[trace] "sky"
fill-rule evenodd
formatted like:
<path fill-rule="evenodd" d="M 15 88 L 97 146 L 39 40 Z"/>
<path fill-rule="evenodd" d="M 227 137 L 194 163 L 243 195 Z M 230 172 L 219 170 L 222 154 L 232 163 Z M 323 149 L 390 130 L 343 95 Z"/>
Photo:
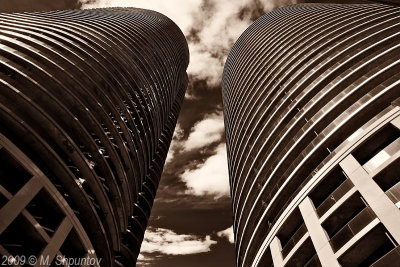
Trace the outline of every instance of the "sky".
<path fill-rule="evenodd" d="M 42 11 L 61 9 L 110 7 L 114 6 L 147 8 L 161 12 L 172 19 L 181 29 L 188 41 L 190 53 L 190 63 L 188 68 L 189 84 L 165 166 L 141 250 L 137 266 L 171 267 L 190 266 L 226 267 L 235 266 L 232 225 L 231 205 L 223 120 L 221 82 L 224 63 L 231 47 L 240 34 L 258 17 L 278 7 L 293 4 L 297 0 L 80 0 L 0 0 L 0 12 Z"/>

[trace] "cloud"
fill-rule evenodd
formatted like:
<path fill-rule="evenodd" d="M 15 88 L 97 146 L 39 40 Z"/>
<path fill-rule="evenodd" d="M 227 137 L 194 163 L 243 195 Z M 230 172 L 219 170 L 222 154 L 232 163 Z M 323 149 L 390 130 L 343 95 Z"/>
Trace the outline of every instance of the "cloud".
<path fill-rule="evenodd" d="M 233 226 L 230 227 L 224 230 L 217 232 L 217 236 L 219 236 L 219 237 L 228 239 L 229 242 L 233 244 L 234 243 L 234 239 Z"/>
<path fill-rule="evenodd" d="M 224 142 L 218 146 L 216 150 L 216 154 L 206 159 L 204 163 L 199 165 L 196 169 L 192 170 L 187 170 L 181 175 L 181 179 L 185 182 L 188 189 L 186 193 L 190 194 L 199 195 L 212 195 L 217 198 L 225 196 L 229 196 L 229 182 L 227 166 L 226 146 Z"/>
<path fill-rule="evenodd" d="M 162 228 L 155 228 L 149 227 L 146 232 L 144 238 L 141 248 L 141 253 L 159 253 L 169 255 L 185 255 L 202 253 L 209 252 L 211 246 L 217 243 L 217 241 L 212 240 L 209 234 L 204 237 L 195 235 L 182 234 L 178 234 L 171 230 Z M 142 255 L 141 258 L 142 260 L 146 257 Z"/>
<path fill-rule="evenodd" d="M 217 142 L 221 140 L 224 132 L 224 124 L 222 112 L 218 112 L 216 113 L 208 114 L 204 119 L 197 122 L 190 128 L 185 130 L 190 133 L 187 135 L 187 139 L 185 141 L 185 131 L 178 122 L 174 132 L 172 141 L 168 152 L 165 164 L 169 164 L 173 163 L 179 153 L 182 156 L 188 156 L 187 152 L 191 152 L 197 154 L 204 154 L 205 150 L 208 146 Z M 186 155 L 182 155 L 183 152 Z"/>
<path fill-rule="evenodd" d="M 194 18 L 193 28 L 189 37 L 189 48 L 191 55 L 191 63 L 188 69 L 188 73 L 197 79 L 206 79 L 208 86 L 214 86 L 220 83 L 222 75 L 225 60 L 234 42 L 240 35 L 251 23 L 250 18 L 239 18 L 240 11 L 250 2 L 241 0 L 210 0 L 204 1 L 203 8 L 197 12 Z"/>
<path fill-rule="evenodd" d="M 173 20 L 182 30 L 188 40 L 191 60 L 188 69 L 188 74 L 195 79 L 205 80 L 210 87 L 214 87 L 220 84 L 224 65 L 227 56 L 234 42 L 240 35 L 256 18 L 278 6 L 282 6 L 296 1 L 292 0 L 272 0 L 268 1 L 252 0 L 145 0 L 96 0 L 83 5 L 83 8 L 92 8 L 117 6 L 124 7 L 135 7 L 155 10 L 164 14 Z"/>
<path fill-rule="evenodd" d="M 149 255 L 139 254 L 137 259 L 136 266 L 152 266 L 155 261 L 157 257 L 153 256 L 154 255 Z"/>
<path fill-rule="evenodd" d="M 188 151 L 205 147 L 206 146 L 218 141 L 221 139 L 224 129 L 224 125 L 223 116 L 221 112 L 213 114 L 207 116 L 202 120 L 196 123 L 192 128 L 189 135 L 188 139 L 182 144 L 184 151 Z"/>
<path fill-rule="evenodd" d="M 92 8 L 115 7 L 132 7 L 148 9 L 154 10 L 166 15 L 176 23 L 181 29 L 185 33 L 189 32 L 193 24 L 193 18 L 196 12 L 201 9 L 201 5 L 204 0 L 167 0 L 169 1 L 161 0 L 97 0 L 90 3 L 83 4 L 83 9 Z"/>
<path fill-rule="evenodd" d="M 165 164 L 171 163 L 175 155 L 175 151 L 180 147 L 181 147 L 180 143 L 180 139 L 182 139 L 184 132 L 184 131 L 178 122 L 177 124 L 174 131 L 173 136 L 168 153 L 166 159 Z"/>
<path fill-rule="evenodd" d="M 208 85 L 216 85 L 220 83 L 223 69 L 224 61 L 218 58 L 212 54 L 212 51 L 208 50 L 204 44 L 200 43 L 194 44 L 189 42 L 190 59 L 190 63 L 188 68 L 188 72 L 193 78 L 206 81 Z M 191 97 L 191 95 L 187 93 L 186 97 Z"/>
<path fill-rule="evenodd" d="M 53 0 L 34 0 L 36 1 L 29 0 L 14 0 L 10 1 L 4 0 L 0 2 L 0 12 L 10 13 L 15 12 L 23 12 L 46 11 L 55 10 L 72 9 L 76 9 L 81 7 L 83 1 L 75 0 L 65 0 L 61 1 Z"/>

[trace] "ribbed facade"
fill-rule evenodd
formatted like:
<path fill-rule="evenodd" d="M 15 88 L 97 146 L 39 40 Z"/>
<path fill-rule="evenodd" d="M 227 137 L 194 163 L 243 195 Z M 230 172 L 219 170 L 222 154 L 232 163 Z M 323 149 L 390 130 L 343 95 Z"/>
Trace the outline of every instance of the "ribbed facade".
<path fill-rule="evenodd" d="M 223 79 L 223 94 L 230 180 L 234 219 L 235 242 L 238 266 L 396 266 L 400 264 L 400 125 L 400 93 L 400 8 L 378 4 L 331 5 L 298 5 L 281 8 L 262 16 L 246 30 L 234 45 L 226 62 Z"/>
<path fill-rule="evenodd" d="M 48 257 L 49 264 L 56 261 L 57 256 L 76 258 L 99 258 L 101 266 L 134 266 L 137 258 L 177 118 L 187 85 L 186 70 L 189 58 L 187 43 L 181 31 L 170 19 L 156 12 L 131 8 L 80 10 L 34 13 L 0 14 L 0 255 Z"/>

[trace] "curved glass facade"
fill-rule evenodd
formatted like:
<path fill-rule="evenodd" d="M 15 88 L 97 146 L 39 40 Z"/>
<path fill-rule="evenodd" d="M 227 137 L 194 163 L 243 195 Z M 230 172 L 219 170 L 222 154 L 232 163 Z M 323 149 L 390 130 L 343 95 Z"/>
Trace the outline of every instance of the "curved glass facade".
<path fill-rule="evenodd" d="M 291 6 L 278 9 L 265 15 L 252 24 L 235 43 L 225 64 L 223 80 L 223 94 L 231 191 L 234 219 L 235 242 L 238 266 L 351 266 L 373 264 L 377 266 L 387 260 L 399 260 L 398 247 L 400 236 L 398 225 L 400 221 L 398 185 L 400 164 L 400 116 L 399 101 L 400 91 L 400 8 L 381 4 L 325 4 Z"/>
<path fill-rule="evenodd" d="M 77 10 L 30 13 L 0 14 L 0 254 L 44 257 L 51 264 L 59 256 L 100 259 L 100 266 L 134 266 L 136 261 L 165 160 L 187 85 L 186 69 L 189 59 L 187 43 L 181 31 L 171 20 L 157 12 L 131 8 Z"/>

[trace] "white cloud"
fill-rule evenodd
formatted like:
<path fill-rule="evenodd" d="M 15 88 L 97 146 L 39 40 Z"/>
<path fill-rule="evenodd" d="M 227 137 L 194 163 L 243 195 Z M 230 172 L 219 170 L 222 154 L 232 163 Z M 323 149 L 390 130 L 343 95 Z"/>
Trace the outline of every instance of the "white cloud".
<path fill-rule="evenodd" d="M 224 122 L 222 113 L 213 114 L 206 116 L 203 120 L 196 123 L 191 130 L 188 139 L 182 144 L 184 151 L 188 151 L 196 149 L 202 148 L 215 142 L 220 140 L 222 136 L 224 129 Z"/>
<path fill-rule="evenodd" d="M 190 63 L 188 69 L 188 74 L 192 75 L 198 79 L 202 79 L 207 80 L 208 85 L 216 85 L 220 83 L 224 65 L 224 61 L 212 55 L 210 50 L 207 50 L 207 47 L 200 43 L 189 43 L 190 59 Z M 189 95 L 185 97 L 191 97 Z"/>
<path fill-rule="evenodd" d="M 173 159 L 178 151 L 182 151 L 185 152 L 203 148 L 217 141 L 221 140 L 224 130 L 224 123 L 223 116 L 221 112 L 217 113 L 214 113 L 207 116 L 202 120 L 198 122 L 192 127 L 187 140 L 183 141 L 182 139 L 184 132 L 180 125 L 178 123 L 174 132 L 173 137 L 168 154 L 167 153 L 166 164 L 167 164 L 173 161 Z"/>
<path fill-rule="evenodd" d="M 114 6 L 121 7 L 133 7 L 144 8 L 154 10 L 164 14 L 173 20 L 181 29 L 186 36 L 189 36 L 193 29 L 197 34 L 199 41 L 189 42 L 190 55 L 191 59 L 188 69 L 189 74 L 200 79 L 206 79 L 209 85 L 220 85 L 225 60 L 233 43 L 240 35 L 252 22 L 249 16 L 245 17 L 239 18 L 239 12 L 245 7 L 254 8 L 254 0 L 167 0 L 98 0 L 90 4 L 84 4 L 82 8 L 87 8 L 110 7 Z M 281 3 L 276 0 L 271 0 L 260 3 L 265 12 L 269 11 L 274 7 L 273 3 Z M 280 1 L 287 2 L 295 0 Z"/>
<path fill-rule="evenodd" d="M 166 159 L 165 164 L 172 162 L 173 157 L 174 159 L 176 149 L 181 146 L 179 141 L 183 136 L 184 132 L 179 123 L 178 123 L 175 128 L 170 146 Z"/>
<path fill-rule="evenodd" d="M 204 237 L 193 235 L 182 234 L 178 234 L 171 230 L 162 228 L 151 228 L 151 227 L 146 230 L 143 242 L 141 246 L 141 253 L 154 253 L 156 252 L 168 255 L 181 255 L 196 254 L 200 253 L 209 252 L 211 246 L 218 242 L 211 239 L 210 235 L 207 235 Z M 146 257 L 142 256 L 142 260 Z"/>
<path fill-rule="evenodd" d="M 224 196 L 229 196 L 229 182 L 227 166 L 226 146 L 224 142 L 218 146 L 216 150 L 216 154 L 210 157 L 202 164 L 196 169 L 192 170 L 187 170 L 181 175 L 181 179 L 185 182 L 188 188 L 187 193 L 198 195 L 213 195 L 217 198 Z"/>
<path fill-rule="evenodd" d="M 176 23 L 181 29 L 184 33 L 188 32 L 193 24 L 193 15 L 198 9 L 199 11 L 202 1 L 203 0 L 167 0 L 169 1 L 161 0 L 98 0 L 94 2 L 87 4 L 83 4 L 83 9 L 91 8 L 114 7 L 132 7 L 148 9 L 154 10 L 166 15 Z"/>
<path fill-rule="evenodd" d="M 200 41 L 189 44 L 191 59 L 192 64 L 189 64 L 188 73 L 200 79 L 207 79 L 207 83 L 214 86 L 220 84 L 224 65 L 226 57 L 233 43 L 240 35 L 251 23 L 250 18 L 239 19 L 238 15 L 240 11 L 248 2 L 243 0 L 210 0 L 207 9 L 201 10 L 196 14 L 194 28 L 197 32 L 198 37 Z"/>
<path fill-rule="evenodd" d="M 221 237 L 225 237 L 229 242 L 233 244 L 235 242 L 235 238 L 233 234 L 233 226 L 232 226 L 227 229 L 217 232 L 217 236 Z"/>
<path fill-rule="evenodd" d="M 136 266 L 151 266 L 153 261 L 154 261 L 154 257 L 152 257 L 148 255 L 139 254 L 137 259 Z"/>
<path fill-rule="evenodd" d="M 232 226 L 228 228 L 219 232 L 217 232 L 217 236 L 221 237 L 222 238 L 227 238 L 230 243 L 234 243 L 234 239 L 233 226 Z"/>

